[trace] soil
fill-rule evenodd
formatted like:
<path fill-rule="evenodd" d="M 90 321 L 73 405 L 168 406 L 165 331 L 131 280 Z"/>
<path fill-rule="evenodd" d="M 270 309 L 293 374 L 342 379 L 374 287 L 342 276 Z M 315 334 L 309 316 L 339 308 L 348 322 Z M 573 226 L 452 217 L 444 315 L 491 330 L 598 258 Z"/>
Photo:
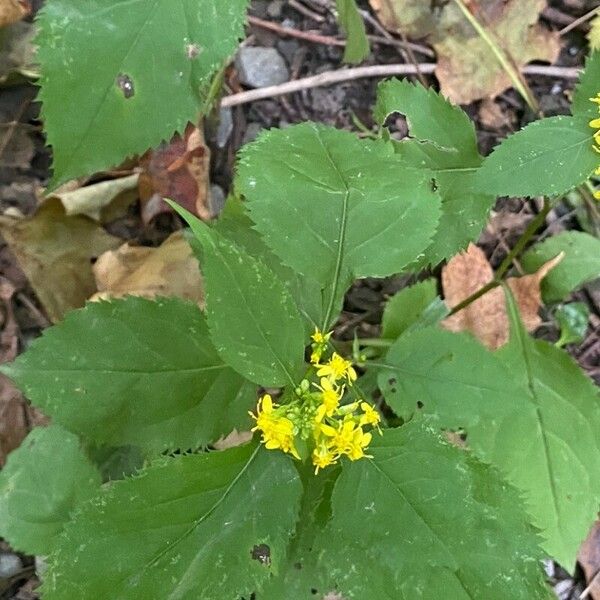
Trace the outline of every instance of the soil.
<path fill-rule="evenodd" d="M 227 193 L 230 189 L 236 153 L 243 144 L 255 138 L 260 130 L 309 120 L 356 131 L 356 121 L 368 129 L 373 127 L 372 113 L 377 79 L 360 79 L 326 88 L 318 88 L 278 98 L 259 101 L 231 109 L 232 127 L 228 136 L 219 131 L 219 114 L 211 115 L 206 124 L 207 141 L 212 153 L 211 180 Z M 29 216 L 38 206 L 39 191 L 48 180 L 51 156 L 43 137 L 35 86 L 32 82 L 23 81 L 0 90 L 0 215 L 14 210 Z M 23 351 L 50 322 L 7 246 L 0 240 L 0 284 L 9 283 L 15 290 L 7 301 L 0 299 L 0 321 L 2 332 L 0 362 L 12 360 L 15 351 Z M 411 282 L 411 277 L 399 276 L 383 280 L 367 279 L 357 282 L 348 293 L 336 333 L 344 339 L 352 339 L 356 329 L 359 336 L 372 337 L 377 336 L 383 307 L 387 298 Z M 246 44 L 276 47 L 286 60 L 293 79 L 342 67 L 342 49 L 281 36 L 257 26 L 248 26 Z M 495 100 L 491 119 L 489 101 L 477 102 L 465 108 L 476 124 L 481 152 L 487 154 L 499 140 L 535 118 L 517 93 L 509 89 Z M 253 0 L 250 15 L 303 31 L 317 32 L 322 35 L 338 37 L 339 29 L 324 0 L 300 0 L 292 2 Z M 535 202 L 516 199 L 499 199 L 495 208 L 494 227 L 483 232 L 480 242 L 493 266 L 498 266 L 529 220 L 541 207 Z M 590 307 L 591 318 L 586 340 L 567 348 L 590 376 L 600 383 L 600 285 L 597 281 L 574 295 Z M 156 245 L 181 225 L 170 215 L 160 215 L 146 224 L 142 221 L 138 204 L 134 204 L 129 213 L 110 227 L 112 233 L 141 244 Z M 535 77 L 528 80 L 546 115 L 568 114 L 572 81 Z M 541 19 L 550 29 L 558 30 L 598 5 L 596 0 L 552 0 Z M 558 66 L 581 67 L 588 49 L 585 35 L 589 25 L 585 23 L 563 36 Z M 4 587 L 0 579 L 0 599 L 36 599 L 33 560 L 24 556 L 24 570 Z M 565 201 L 554 207 L 538 237 L 558 234 L 562 230 L 583 229 L 577 211 Z M 548 564 L 548 574 L 560 599 L 567 600 L 578 598 L 585 585 L 579 572 L 573 579 L 553 564 Z M 403 62 L 397 47 L 375 43 L 367 65 Z M 543 314 L 545 324 L 536 334 L 550 340 L 558 339 L 558 332 L 549 315 Z M 232 92 L 240 89 L 234 68 L 229 68 L 225 83 Z M 38 418 L 23 402 L 24 421 L 28 427 Z M 600 232 L 600 215 L 589 215 L 589 226 Z M 405 130 L 406 124 L 399 118 L 391 126 L 400 133 Z M 14 326 L 8 331 L 8 312 L 14 312 Z M 415 52 L 417 61 L 430 62 L 431 58 Z M 374 16 L 367 2 L 360 2 L 361 8 Z M 435 77 L 427 77 L 428 83 L 436 87 Z M 382 34 L 368 25 L 369 33 Z M 0 380 L 0 394 L 7 384 Z M 308 16 L 312 11 L 318 18 Z"/>

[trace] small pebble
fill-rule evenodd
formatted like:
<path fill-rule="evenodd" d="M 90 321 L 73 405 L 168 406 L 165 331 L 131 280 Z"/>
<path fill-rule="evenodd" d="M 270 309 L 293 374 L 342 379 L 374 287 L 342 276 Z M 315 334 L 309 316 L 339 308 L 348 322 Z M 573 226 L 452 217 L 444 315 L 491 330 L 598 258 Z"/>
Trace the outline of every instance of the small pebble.
<path fill-rule="evenodd" d="M 0 578 L 8 579 L 16 575 L 23 569 L 23 565 L 21 559 L 17 555 L 13 554 L 4 553 L 0 555 Z"/>
<path fill-rule="evenodd" d="M 231 108 L 226 107 L 220 109 L 219 118 L 219 122 L 216 133 L 216 141 L 218 148 L 224 148 L 228 141 L 233 129 L 233 118 Z"/>
<path fill-rule="evenodd" d="M 248 87 L 257 88 L 261 88 L 280 84 L 289 80 L 289 71 L 283 58 L 275 48 L 257 47 L 242 47 L 237 55 L 235 62 L 240 82 Z"/>

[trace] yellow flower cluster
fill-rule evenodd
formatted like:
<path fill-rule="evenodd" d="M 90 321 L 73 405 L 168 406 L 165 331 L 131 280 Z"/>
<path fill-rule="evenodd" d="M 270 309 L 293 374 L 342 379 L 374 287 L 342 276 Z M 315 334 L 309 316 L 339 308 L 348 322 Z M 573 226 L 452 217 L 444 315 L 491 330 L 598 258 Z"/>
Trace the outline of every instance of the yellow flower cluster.
<path fill-rule="evenodd" d="M 590 127 L 596 130 L 593 136 L 594 142 L 593 149 L 600 154 L 600 117 L 597 118 L 593 119 L 589 122 Z M 590 99 L 590 100 L 598 105 L 599 115 L 600 113 L 600 91 L 595 97 Z M 600 190 L 594 192 L 594 197 L 600 201 Z M 598 166 L 594 173 L 596 176 L 600 176 L 600 166 Z"/>
<path fill-rule="evenodd" d="M 348 404 L 341 404 L 347 388 L 352 389 L 358 375 L 350 362 L 334 351 L 325 362 L 322 358 L 327 354 L 331 334 L 316 330 L 312 336 L 311 373 L 318 381 L 311 382 L 305 378 L 294 392 L 290 401 L 280 405 L 275 404 L 269 394 L 265 394 L 258 402 L 256 414 L 250 413 L 256 424 L 252 431 L 261 431 L 262 441 L 267 449 L 277 449 L 290 454 L 298 459 L 306 458 L 310 455 L 317 474 L 320 469 L 336 464 L 341 457 L 345 456 L 354 461 L 367 456 L 365 452 L 372 438 L 372 433 L 364 429 L 376 427 L 380 433 L 380 415 L 372 405 L 360 399 Z"/>

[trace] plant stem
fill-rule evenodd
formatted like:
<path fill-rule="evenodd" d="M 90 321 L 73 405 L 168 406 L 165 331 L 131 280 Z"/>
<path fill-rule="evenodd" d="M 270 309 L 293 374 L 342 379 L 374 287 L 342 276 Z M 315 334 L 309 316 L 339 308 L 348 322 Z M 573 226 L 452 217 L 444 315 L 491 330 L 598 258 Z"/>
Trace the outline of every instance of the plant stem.
<path fill-rule="evenodd" d="M 511 80 L 514 86 L 524 99 L 530 108 L 537 113 L 539 112 L 539 105 L 532 93 L 527 83 L 519 72 L 515 67 L 511 59 L 507 54 L 492 37 L 465 4 L 463 0 L 453 0 L 460 10 L 485 43 L 489 46 L 491 50 Z"/>
<path fill-rule="evenodd" d="M 502 278 L 508 270 L 517 256 L 519 256 L 533 236 L 545 221 L 546 217 L 551 209 L 551 202 L 546 198 L 544 198 L 544 204 L 542 209 L 529 224 L 515 245 L 502 262 L 496 272 L 494 279 L 458 304 L 450 311 L 449 316 L 453 315 L 462 310 L 494 288 L 502 284 Z"/>

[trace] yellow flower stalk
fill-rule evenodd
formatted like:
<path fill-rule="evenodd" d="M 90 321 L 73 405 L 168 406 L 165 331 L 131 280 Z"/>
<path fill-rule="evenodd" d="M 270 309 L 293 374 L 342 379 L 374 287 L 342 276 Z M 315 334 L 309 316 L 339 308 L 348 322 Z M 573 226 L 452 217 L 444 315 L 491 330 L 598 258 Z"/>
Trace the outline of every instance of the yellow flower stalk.
<path fill-rule="evenodd" d="M 588 123 L 591 128 L 596 130 L 593 136 L 594 143 L 593 145 L 593 149 L 600 154 L 600 117 L 593 119 Z M 598 105 L 599 115 L 600 113 L 600 91 L 594 98 L 590 98 L 590 100 Z M 600 200 L 600 190 L 594 192 L 595 199 Z M 594 175 L 600 176 L 600 165 L 595 169 Z"/>
<path fill-rule="evenodd" d="M 292 421 L 286 417 L 281 415 L 276 411 L 277 405 L 272 401 L 272 397 L 267 393 L 258 402 L 256 415 L 250 412 L 250 416 L 256 420 L 256 425 L 251 431 L 255 431 L 259 430 L 262 434 L 262 442 L 268 450 L 279 449 L 286 453 L 289 453 L 296 458 L 301 459 L 294 445 L 294 425 Z"/>

